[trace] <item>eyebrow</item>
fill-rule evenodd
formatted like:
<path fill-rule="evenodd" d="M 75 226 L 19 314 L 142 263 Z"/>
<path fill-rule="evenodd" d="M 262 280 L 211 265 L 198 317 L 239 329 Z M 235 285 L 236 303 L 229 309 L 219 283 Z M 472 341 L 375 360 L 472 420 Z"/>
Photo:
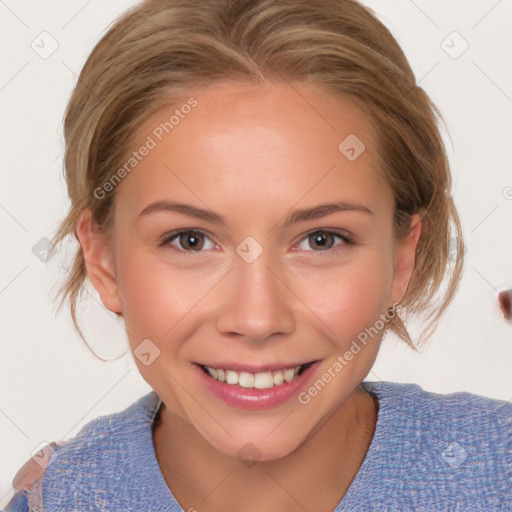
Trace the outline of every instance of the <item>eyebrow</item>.
<path fill-rule="evenodd" d="M 345 211 L 352 212 L 364 212 L 371 215 L 375 215 L 373 211 L 366 205 L 359 203 L 340 201 L 341 202 L 328 203 L 319 205 L 309 208 L 295 210 L 288 215 L 283 222 L 283 226 L 286 227 L 295 223 L 313 220 L 321 218 L 335 212 Z M 152 203 L 147 206 L 139 213 L 138 218 L 142 217 L 155 212 L 174 212 L 179 213 L 213 223 L 226 225 L 226 221 L 224 217 L 208 209 L 204 209 L 196 206 L 179 202 L 161 200 Z"/>

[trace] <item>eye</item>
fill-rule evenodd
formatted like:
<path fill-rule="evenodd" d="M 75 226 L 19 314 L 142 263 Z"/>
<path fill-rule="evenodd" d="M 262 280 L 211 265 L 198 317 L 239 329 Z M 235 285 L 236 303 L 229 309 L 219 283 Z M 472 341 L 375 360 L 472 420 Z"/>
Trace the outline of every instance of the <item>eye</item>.
<path fill-rule="evenodd" d="M 160 247 L 170 244 L 179 251 L 189 253 L 198 252 L 202 252 L 201 250 L 205 245 L 204 240 L 205 238 L 211 241 L 205 233 L 195 230 L 184 230 L 165 235 L 159 243 Z M 172 243 L 175 241 L 181 245 L 181 248 Z M 211 246 L 205 249 L 210 249 L 216 245 L 212 242 Z"/>
<path fill-rule="evenodd" d="M 322 253 L 321 256 L 327 255 L 331 255 L 344 249 L 348 245 L 354 245 L 355 243 L 353 239 L 346 235 L 332 231 L 322 230 L 316 230 L 306 235 L 302 240 L 310 244 L 311 248 L 317 246 L 321 250 L 311 252 L 318 252 Z M 333 248 L 333 246 L 330 242 L 336 237 L 344 242 Z"/>
<path fill-rule="evenodd" d="M 197 230 L 183 230 L 164 235 L 158 245 L 162 247 L 170 245 L 180 252 L 191 254 L 205 252 L 200 249 L 210 249 L 216 246 L 204 232 Z M 347 245 L 355 245 L 355 243 L 349 236 L 332 231 L 324 230 L 315 230 L 305 236 L 302 240 L 308 242 L 312 247 L 316 246 L 320 250 L 308 251 L 305 252 L 315 252 L 322 253 L 321 256 L 327 255 L 331 255 L 345 249 Z M 333 248 L 332 242 L 336 238 L 344 242 Z M 210 246 L 203 241 L 206 239 L 210 241 Z"/>

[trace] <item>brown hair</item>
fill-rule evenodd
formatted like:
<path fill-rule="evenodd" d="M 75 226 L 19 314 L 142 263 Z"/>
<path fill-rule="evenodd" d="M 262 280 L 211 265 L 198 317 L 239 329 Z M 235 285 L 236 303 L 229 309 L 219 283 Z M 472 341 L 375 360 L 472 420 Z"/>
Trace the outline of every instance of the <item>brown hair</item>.
<path fill-rule="evenodd" d="M 123 14 L 97 44 L 84 66 L 67 108 L 64 124 L 65 150 L 65 174 L 71 206 L 53 239 L 54 247 L 76 231 L 78 217 L 85 208 L 91 209 L 95 223 L 107 233 L 111 228 L 115 191 L 98 200 L 94 193 L 124 161 L 133 133 L 142 122 L 165 105 L 175 104 L 186 92 L 215 80 L 232 79 L 260 82 L 270 80 L 323 85 L 336 94 L 342 94 L 360 107 L 374 124 L 380 170 L 393 192 L 395 199 L 394 231 L 397 241 L 409 233 L 411 214 L 421 213 L 422 230 L 416 251 L 416 262 L 402 305 L 409 314 L 422 312 L 428 327 L 414 343 L 399 315 L 395 315 L 387 327 L 414 349 L 430 336 L 458 288 L 463 267 L 463 243 L 460 222 L 452 197 L 450 168 L 436 118 L 443 119 L 437 108 L 416 81 L 404 53 L 389 31 L 377 18 L 373 11 L 352 0 L 147 0 Z M 61 286 L 59 310 L 68 298 L 75 328 L 85 341 L 76 319 L 76 305 L 87 275 L 82 249 L 78 247 L 67 281 Z M 453 268 L 449 264 L 452 239 L 458 252 Z M 441 301 L 435 299 L 447 274 L 448 280 Z"/>

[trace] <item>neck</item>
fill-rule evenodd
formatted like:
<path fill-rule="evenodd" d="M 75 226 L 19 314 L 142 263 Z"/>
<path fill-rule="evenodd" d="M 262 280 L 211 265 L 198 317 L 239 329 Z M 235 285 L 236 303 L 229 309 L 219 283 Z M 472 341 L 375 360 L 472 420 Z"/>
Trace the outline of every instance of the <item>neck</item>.
<path fill-rule="evenodd" d="M 362 464 L 374 433 L 377 417 L 377 407 L 372 397 L 357 387 L 339 409 L 318 426 L 296 450 L 283 458 L 246 465 L 242 461 L 221 452 L 211 445 L 188 423 L 162 406 L 159 421 L 154 425 L 153 436 L 157 458 L 164 478 L 169 488 L 184 510 L 223 512 L 242 509 L 248 511 L 333 510 L 343 497 Z"/>

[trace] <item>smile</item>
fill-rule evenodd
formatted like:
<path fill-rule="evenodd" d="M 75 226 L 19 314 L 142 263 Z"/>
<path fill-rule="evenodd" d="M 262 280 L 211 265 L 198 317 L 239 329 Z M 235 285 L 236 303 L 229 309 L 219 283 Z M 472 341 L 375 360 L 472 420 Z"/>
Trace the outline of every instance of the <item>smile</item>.
<path fill-rule="evenodd" d="M 267 389 L 282 385 L 291 382 L 303 373 L 313 362 L 301 365 L 274 370 L 254 373 L 246 371 L 237 371 L 220 368 L 213 368 L 202 364 L 201 367 L 209 376 L 218 381 L 224 383 L 234 386 L 238 386 L 249 389 Z"/>
<path fill-rule="evenodd" d="M 213 366 L 197 363 L 191 365 L 201 387 L 209 397 L 216 397 L 230 407 L 241 409 L 256 411 L 268 410 L 286 403 L 294 403 L 297 396 L 316 375 L 321 360 L 317 360 L 293 366 L 288 363 L 271 365 L 263 365 L 257 366 L 226 363 L 217 363 Z"/>

